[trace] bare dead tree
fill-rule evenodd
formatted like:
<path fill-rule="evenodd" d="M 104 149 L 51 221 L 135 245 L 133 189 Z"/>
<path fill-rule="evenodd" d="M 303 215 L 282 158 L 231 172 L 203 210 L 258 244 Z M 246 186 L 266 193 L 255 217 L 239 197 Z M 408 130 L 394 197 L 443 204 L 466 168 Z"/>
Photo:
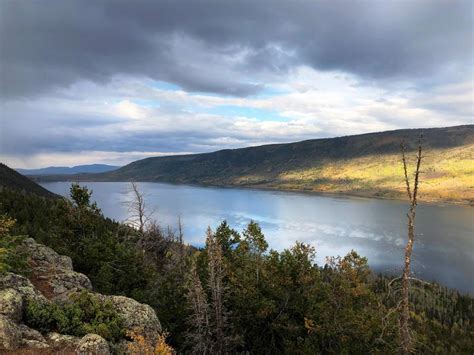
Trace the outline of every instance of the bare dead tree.
<path fill-rule="evenodd" d="M 217 239 L 213 234 L 209 226 L 207 233 L 206 243 L 208 248 L 209 259 L 208 264 L 209 279 L 208 282 L 209 291 L 211 292 L 211 298 L 213 314 L 213 317 L 215 324 L 216 353 L 223 354 L 225 350 L 225 339 L 224 335 L 225 321 L 225 314 L 223 302 L 224 294 L 224 286 L 223 282 L 224 274 L 224 265 L 222 251 L 222 247 Z"/>
<path fill-rule="evenodd" d="M 184 228 L 181 217 L 180 215 L 178 218 L 178 226 L 176 242 L 178 248 L 178 252 L 177 252 L 181 261 L 185 260 L 186 251 L 186 247 L 184 244 Z"/>
<path fill-rule="evenodd" d="M 184 245 L 184 228 L 181 217 L 182 216 L 178 216 L 178 230 L 177 241 L 180 245 Z"/>
<path fill-rule="evenodd" d="M 231 353 L 231 349 L 241 344 L 241 338 L 234 333 L 232 328 L 228 321 L 229 313 L 225 306 L 225 302 L 228 290 L 225 284 L 226 269 L 222 246 L 219 240 L 208 226 L 206 240 L 207 262 L 206 269 L 207 273 L 206 288 L 203 289 L 196 267 L 194 260 L 188 277 L 188 291 L 187 295 L 188 301 L 191 305 L 192 314 L 190 320 L 190 324 L 193 329 L 188 335 L 188 339 L 193 340 L 192 346 L 194 351 L 198 353 L 223 354 Z"/>
<path fill-rule="evenodd" d="M 193 331 L 187 333 L 186 336 L 188 342 L 192 348 L 192 352 L 198 354 L 210 354 L 212 349 L 210 318 L 210 309 L 205 292 L 198 274 L 195 260 L 192 260 L 188 282 L 188 290 L 186 297 L 191 311 L 191 315 L 187 322 L 193 330 Z"/>
<path fill-rule="evenodd" d="M 137 184 L 133 180 L 130 184 L 130 191 L 133 196 L 131 201 L 127 201 L 126 204 L 128 208 L 129 214 L 128 223 L 137 229 L 142 234 L 146 229 L 151 220 L 149 213 L 148 213 L 144 197 L 140 191 Z"/>
<path fill-rule="evenodd" d="M 130 191 L 132 195 L 132 199 L 123 203 L 128 207 L 129 215 L 126 222 L 129 226 L 133 227 L 135 231 L 134 236 L 137 237 L 136 243 L 142 252 L 149 260 L 149 262 L 154 261 L 155 265 L 157 260 L 162 260 L 167 253 L 173 243 L 172 233 L 168 230 L 168 234 L 163 230 L 157 221 L 152 218 L 154 210 L 150 211 L 146 204 L 144 195 L 140 192 L 138 185 L 134 182 L 130 182 Z"/>
<path fill-rule="evenodd" d="M 411 186 L 408 171 L 406 155 L 406 148 L 404 143 L 401 143 L 402 159 L 407 194 L 410 201 L 409 210 L 407 214 L 408 238 L 405 250 L 404 267 L 402 277 L 402 297 L 400 303 L 400 325 L 401 351 L 405 354 L 413 353 L 413 341 L 409 325 L 410 317 L 410 303 L 409 305 L 411 262 L 412 254 L 415 237 L 415 222 L 419 182 L 420 170 L 422 158 L 422 135 L 420 134 L 416 159 L 416 166 L 414 176 L 413 186 Z"/>

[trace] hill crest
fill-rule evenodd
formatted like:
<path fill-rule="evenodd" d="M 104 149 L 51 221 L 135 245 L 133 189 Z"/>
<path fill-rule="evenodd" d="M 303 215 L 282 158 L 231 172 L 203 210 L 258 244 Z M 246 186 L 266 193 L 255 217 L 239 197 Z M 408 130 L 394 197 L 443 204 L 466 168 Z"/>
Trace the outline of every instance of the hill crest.
<path fill-rule="evenodd" d="M 308 140 L 294 143 L 275 144 L 219 151 L 208 153 L 146 158 L 131 163 L 115 171 L 99 174 L 84 174 L 69 176 L 42 177 L 41 180 L 110 181 L 157 181 L 174 183 L 267 188 L 272 189 L 339 193 L 374 197 L 395 198 L 404 198 L 404 192 L 402 176 L 399 170 L 400 144 L 404 141 L 409 152 L 416 148 L 420 134 L 423 133 L 423 149 L 428 154 L 423 166 L 428 173 L 425 177 L 432 184 L 425 189 L 425 199 L 434 201 L 446 200 L 469 202 L 474 201 L 474 196 L 470 181 L 473 177 L 474 125 L 424 129 L 408 129 L 339 137 Z"/>
<path fill-rule="evenodd" d="M 59 196 L 53 193 L 42 187 L 33 181 L 14 170 L 2 163 L 0 163 L 0 187 L 8 188 L 20 191 L 27 193 L 30 193 L 49 198 L 58 198 Z"/>

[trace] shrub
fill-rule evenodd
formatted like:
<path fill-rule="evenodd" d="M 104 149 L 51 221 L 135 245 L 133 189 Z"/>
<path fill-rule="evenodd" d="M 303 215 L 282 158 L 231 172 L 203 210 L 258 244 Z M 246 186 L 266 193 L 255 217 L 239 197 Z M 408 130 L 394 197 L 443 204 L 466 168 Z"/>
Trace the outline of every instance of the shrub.
<path fill-rule="evenodd" d="M 125 334 L 123 327 L 123 320 L 114 309 L 111 301 L 102 301 L 96 296 L 86 291 L 72 295 L 68 301 L 61 303 L 51 303 L 45 304 L 34 302 L 28 302 L 25 308 L 25 324 L 44 333 L 53 331 L 63 334 L 78 336 L 82 336 L 88 333 L 98 334 L 107 340 L 114 342 L 120 340 Z"/>
<path fill-rule="evenodd" d="M 15 224 L 15 220 L 5 215 L 0 215 L 0 274 L 7 272 L 14 272 L 20 274 L 27 274 L 29 269 L 27 262 L 27 256 L 24 250 L 22 250 L 21 245 L 24 237 L 18 236 L 10 236 L 10 230 Z"/>
<path fill-rule="evenodd" d="M 158 335 L 157 341 L 154 344 L 144 337 L 140 329 L 135 329 L 127 332 L 127 336 L 129 337 L 131 341 L 127 347 L 128 351 L 133 354 L 154 355 L 172 355 L 177 353 L 170 345 L 166 343 L 166 339 L 167 335 L 166 333 Z"/>

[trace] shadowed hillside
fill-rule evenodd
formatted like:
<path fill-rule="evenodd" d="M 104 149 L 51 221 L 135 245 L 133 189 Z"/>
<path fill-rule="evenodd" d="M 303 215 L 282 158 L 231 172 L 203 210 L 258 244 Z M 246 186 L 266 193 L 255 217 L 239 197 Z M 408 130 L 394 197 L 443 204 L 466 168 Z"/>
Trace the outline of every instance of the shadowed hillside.
<path fill-rule="evenodd" d="M 57 176 L 44 178 L 48 180 L 145 181 L 156 181 L 212 185 L 253 187 L 305 191 L 340 193 L 377 197 L 396 198 L 404 198 L 404 189 L 400 159 L 400 143 L 405 140 L 408 151 L 412 151 L 416 146 L 421 131 L 424 135 L 423 144 L 425 154 L 423 182 L 425 182 L 423 200 L 445 200 L 469 202 L 474 199 L 472 184 L 474 173 L 473 153 L 474 149 L 474 125 L 443 128 L 400 130 L 324 139 L 309 140 L 295 143 L 268 145 L 201 154 L 148 158 L 134 162 L 112 172 L 100 174 L 84 174 L 66 177 Z"/>
<path fill-rule="evenodd" d="M 111 171 L 119 168 L 119 166 L 114 166 L 102 164 L 93 164 L 89 165 L 81 165 L 70 167 L 51 167 L 36 169 L 15 169 L 20 173 L 27 176 L 32 175 L 43 175 L 68 174 L 91 173 L 99 173 Z"/>
<path fill-rule="evenodd" d="M 28 193 L 32 193 L 43 197 L 54 198 L 58 198 L 59 196 L 45 189 L 28 178 L 24 176 L 0 162 L 0 188 L 5 187 L 15 190 Z"/>

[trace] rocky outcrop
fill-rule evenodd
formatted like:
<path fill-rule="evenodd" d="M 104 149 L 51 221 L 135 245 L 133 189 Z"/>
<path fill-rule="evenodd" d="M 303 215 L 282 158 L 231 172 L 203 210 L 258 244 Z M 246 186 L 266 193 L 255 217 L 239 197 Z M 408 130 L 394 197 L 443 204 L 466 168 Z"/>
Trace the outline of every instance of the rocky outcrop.
<path fill-rule="evenodd" d="M 101 297 L 104 301 L 108 300 L 111 301 L 116 311 L 124 319 L 124 327 L 129 330 L 137 331 L 138 329 L 143 335 L 144 333 L 151 342 L 155 342 L 158 336 L 162 331 L 161 325 L 155 312 L 149 305 L 142 304 L 130 298 L 119 296 L 106 296 L 102 295 Z"/>
<path fill-rule="evenodd" d="M 21 324 L 18 329 L 19 329 L 21 336 L 21 346 L 28 349 L 49 349 L 50 346 L 44 336 L 38 331 L 30 328 L 23 324 Z"/>
<path fill-rule="evenodd" d="M 5 316 L 0 316 L 0 349 L 9 350 L 14 350 L 18 348 L 20 344 L 21 340 L 21 334 L 16 323 L 7 317 Z"/>
<path fill-rule="evenodd" d="M 88 334 L 82 337 L 53 333 L 42 334 L 22 323 L 25 307 L 30 302 L 47 305 L 52 302 L 63 302 L 73 294 L 85 290 L 92 293 L 92 286 L 90 280 L 84 275 L 74 271 L 69 257 L 59 255 L 52 249 L 37 243 L 32 239 L 26 239 L 25 247 L 28 252 L 31 269 L 31 274 L 27 277 L 11 273 L 0 275 L 0 354 L 29 353 L 53 354 L 57 353 L 70 354 L 110 354 L 110 348 L 108 342 L 98 334 Z M 122 319 L 125 332 L 139 330 L 144 337 L 151 342 L 155 341 L 162 330 L 158 317 L 151 307 L 126 297 L 95 294 L 100 301 L 110 303 Z M 122 341 L 115 347 L 127 352 L 126 341 Z"/>
<path fill-rule="evenodd" d="M 13 289 L 18 292 L 21 296 L 23 301 L 33 301 L 37 303 L 47 303 L 48 299 L 34 286 L 30 280 L 23 276 L 11 273 L 7 273 L 7 274 L 0 276 L 0 290 L 4 291 L 8 289 Z M 7 296 L 4 300 L 3 297 L 0 301 L 2 305 L 9 303 Z"/>
<path fill-rule="evenodd" d="M 81 338 L 77 346 L 78 353 L 86 355 L 89 354 L 105 354 L 110 353 L 110 349 L 107 341 L 98 335 L 94 334 L 89 334 Z"/>
<path fill-rule="evenodd" d="M 12 288 L 8 288 L 6 289 L 0 290 L 0 300 L 2 300 L 2 306 L 0 309 L 0 314 L 12 320 L 13 321 L 18 322 L 22 319 L 23 300 L 22 296 L 19 292 Z"/>
<path fill-rule="evenodd" d="M 84 275 L 74 271 L 71 258 L 66 256 L 60 255 L 50 248 L 40 244 L 36 243 L 34 239 L 30 238 L 24 241 L 25 250 L 29 255 L 29 261 L 32 271 L 30 279 L 37 288 L 46 296 L 51 299 L 65 297 L 71 292 L 85 289 L 92 290 L 92 285 L 89 279 Z"/>

